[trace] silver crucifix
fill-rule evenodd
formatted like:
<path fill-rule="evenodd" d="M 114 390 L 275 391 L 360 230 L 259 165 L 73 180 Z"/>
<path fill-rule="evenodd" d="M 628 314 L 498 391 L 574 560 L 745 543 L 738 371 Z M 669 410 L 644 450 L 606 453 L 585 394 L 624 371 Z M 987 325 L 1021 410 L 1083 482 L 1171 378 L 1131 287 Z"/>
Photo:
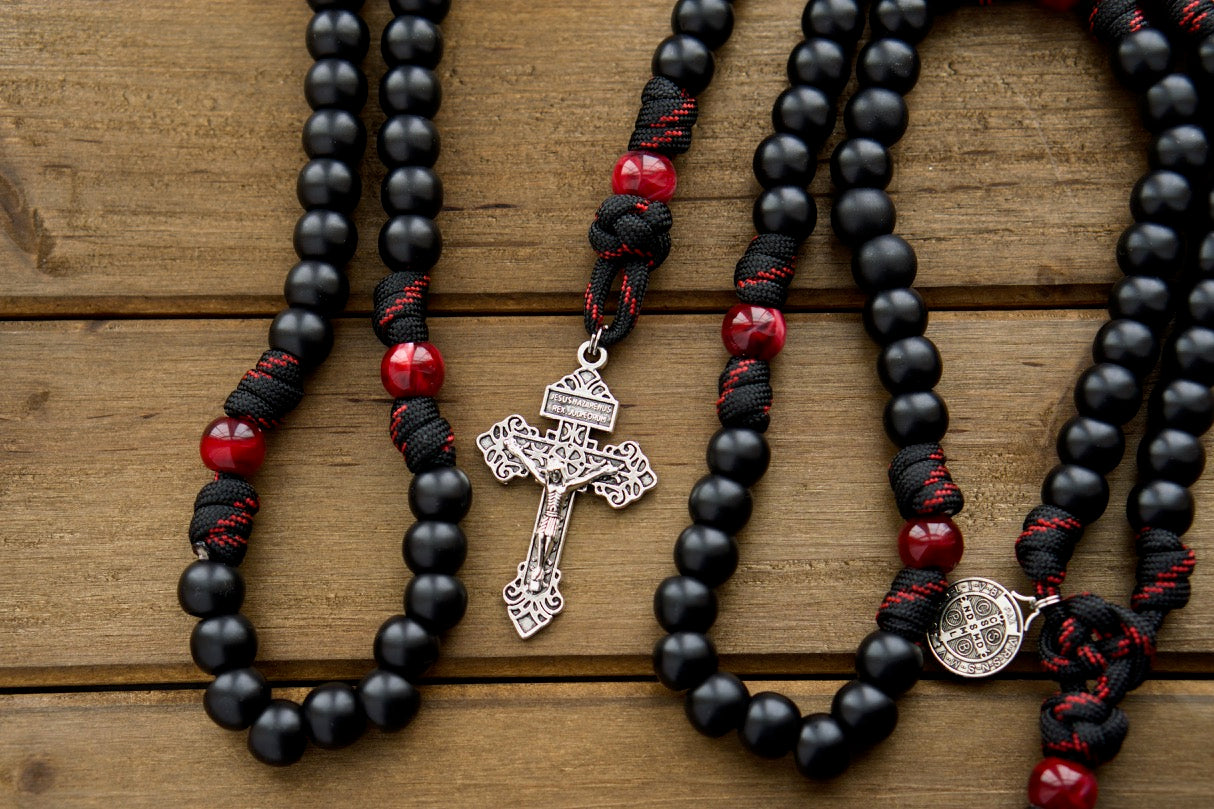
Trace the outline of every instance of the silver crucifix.
<path fill-rule="evenodd" d="M 519 414 L 508 416 L 477 438 L 477 443 L 496 478 L 504 484 L 517 477 L 529 476 L 544 487 L 526 559 L 518 565 L 516 577 L 504 587 L 503 594 L 511 621 L 521 637 L 528 638 L 549 624 L 565 603 L 558 586 L 562 576 L 558 566 L 576 494 L 589 489 L 616 508 L 624 508 L 656 485 L 657 479 L 639 445 L 633 441 L 601 447 L 591 436 L 591 430 L 611 432 L 620 406 L 597 371 L 607 362 L 606 352 L 593 340 L 583 343 L 577 354 L 582 367 L 546 388 L 539 413 L 557 421 L 557 427 L 542 434 Z"/>

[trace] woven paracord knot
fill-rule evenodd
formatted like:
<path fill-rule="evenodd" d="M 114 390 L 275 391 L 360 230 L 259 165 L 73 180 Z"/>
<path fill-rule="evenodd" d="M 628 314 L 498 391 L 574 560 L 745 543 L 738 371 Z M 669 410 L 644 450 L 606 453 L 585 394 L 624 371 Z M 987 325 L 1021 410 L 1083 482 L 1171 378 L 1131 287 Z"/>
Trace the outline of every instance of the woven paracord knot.
<path fill-rule="evenodd" d="M 203 486 L 196 498 L 193 517 L 189 529 L 190 542 L 200 557 L 234 566 L 239 565 L 245 555 L 253 524 L 253 517 L 259 509 L 258 496 L 253 486 L 237 475 L 219 473 L 214 481 Z"/>
<path fill-rule="evenodd" d="M 1093 768 L 1116 757 L 1128 731 L 1128 719 L 1123 710 L 1100 699 L 1086 691 L 1059 692 L 1043 702 L 1040 720 L 1043 754 L 1072 760 Z"/>
<path fill-rule="evenodd" d="M 1131 599 L 1132 608 L 1139 613 L 1163 613 L 1184 607 L 1187 603 L 1191 593 L 1189 579 L 1195 567 L 1195 553 L 1182 543 L 1179 536 L 1167 530 L 1146 528 L 1137 535 L 1136 544 L 1138 559 L 1136 578 L 1137 584 Z"/>
<path fill-rule="evenodd" d="M 938 443 L 925 443 L 905 447 L 892 459 L 888 472 L 889 480 L 901 515 L 906 518 L 947 515 L 951 516 L 960 512 L 964 505 L 964 498 L 959 488 L 953 481 L 947 468 L 944 451 Z"/>
<path fill-rule="evenodd" d="M 734 281 L 737 297 L 744 303 L 781 309 L 786 301 L 788 288 L 794 277 L 798 243 L 790 237 L 772 233 L 756 235 L 735 267 Z"/>
<path fill-rule="evenodd" d="M 1082 536 L 1083 526 L 1073 515 L 1062 509 L 1046 505 L 1039 505 L 1026 516 L 1022 531 L 1015 544 L 1016 557 L 1023 570 L 1035 582 L 1035 592 L 1038 598 L 1057 594 L 1066 574 L 1066 568 L 1076 545 Z"/>
<path fill-rule="evenodd" d="M 691 147 L 692 129 L 698 117 L 697 101 L 675 83 L 663 77 L 653 77 L 646 85 L 642 93 L 641 106 L 629 144 L 629 150 L 646 151 L 658 153 L 671 157 L 684 153 Z"/>
<path fill-rule="evenodd" d="M 594 334 L 603 328 L 600 343 L 608 347 L 622 340 L 635 326 L 647 287 L 649 273 L 664 261 L 670 250 L 669 231 L 673 221 L 669 208 L 663 203 L 632 195 L 612 195 L 602 203 L 589 230 L 589 242 L 598 256 L 585 292 L 584 319 L 587 333 Z M 607 300 L 617 274 L 621 285 L 619 302 L 610 326 L 604 326 L 607 309 Z"/>
<path fill-rule="evenodd" d="M 934 625 L 943 602 L 948 583 L 944 573 L 936 568 L 917 569 L 908 567 L 900 570 L 893 580 L 889 591 L 878 608 L 876 620 L 880 629 L 897 634 L 921 646 L 925 635 Z"/>
<path fill-rule="evenodd" d="M 277 428 L 285 416 L 298 405 L 304 395 L 302 370 L 298 358 L 284 351 L 272 349 L 265 351 L 254 367 L 246 372 L 225 403 L 224 410 L 229 417 L 249 419 L 266 431 Z"/>
<path fill-rule="evenodd" d="M 1085 8 L 1090 31 L 1099 39 L 1107 44 L 1115 43 L 1130 33 L 1150 27 L 1149 23 L 1145 15 L 1139 7 L 1137 0 L 1091 0 Z"/>
<path fill-rule="evenodd" d="M 730 357 L 719 379 L 719 397 L 716 404 L 718 418 L 722 426 L 747 428 L 762 432 L 767 430 L 770 420 L 769 415 L 773 400 L 769 363 L 763 360 L 738 357 Z"/>
<path fill-rule="evenodd" d="M 1083 593 L 1068 598 L 1054 606 L 1046 609 L 1039 643 L 1042 665 L 1068 690 L 1080 687 L 1093 680 L 1091 692 L 1100 699 L 1114 705 L 1146 679 L 1155 648 L 1154 633 L 1149 622 L 1132 610 L 1088 593 Z"/>
<path fill-rule="evenodd" d="M 387 346 L 410 342 L 422 342 L 428 340 L 428 329 L 425 321 L 430 275 L 423 272 L 405 271 L 392 273 L 383 278 L 375 288 L 373 296 L 374 309 L 372 324 L 377 337 Z"/>
<path fill-rule="evenodd" d="M 391 412 L 389 430 L 393 443 L 404 456 L 408 467 L 414 474 L 439 466 L 454 466 L 456 461 L 454 446 L 454 435 L 450 424 L 441 416 L 436 401 L 430 397 L 396 398 Z"/>
<path fill-rule="evenodd" d="M 1214 34 L 1214 0 L 1164 0 L 1163 5 L 1165 12 L 1175 27 L 1181 31 L 1196 38 L 1204 38 Z"/>

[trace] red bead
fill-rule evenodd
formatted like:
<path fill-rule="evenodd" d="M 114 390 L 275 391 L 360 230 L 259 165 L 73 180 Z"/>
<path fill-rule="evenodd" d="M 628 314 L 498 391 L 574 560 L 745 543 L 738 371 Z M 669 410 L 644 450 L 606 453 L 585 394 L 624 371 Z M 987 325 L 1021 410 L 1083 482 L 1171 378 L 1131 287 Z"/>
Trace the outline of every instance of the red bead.
<path fill-rule="evenodd" d="M 422 396 L 434 396 L 441 389 L 445 375 L 445 363 L 439 350 L 429 342 L 395 344 L 386 351 L 381 362 L 381 379 L 387 392 L 396 398 Z"/>
<path fill-rule="evenodd" d="M 945 516 L 909 519 L 899 532 L 898 539 L 899 554 L 904 565 L 919 569 L 931 567 L 939 568 L 946 572 L 952 570 L 961 559 L 964 549 L 962 534 L 952 520 Z"/>
<path fill-rule="evenodd" d="M 741 303 L 732 307 L 725 316 L 722 326 L 722 339 L 727 350 L 734 356 L 767 360 L 779 353 L 785 344 L 786 326 L 782 312 L 777 309 Z"/>
<path fill-rule="evenodd" d="M 677 187 L 677 176 L 672 162 L 663 155 L 648 152 L 630 151 L 621 156 L 614 167 L 612 175 L 612 188 L 615 194 L 631 194 L 666 203 L 671 200 Z"/>
<path fill-rule="evenodd" d="M 263 432 L 249 420 L 227 417 L 220 417 L 211 422 L 204 431 L 200 444 L 200 455 L 205 465 L 213 471 L 238 474 L 244 476 L 251 475 L 260 467 L 265 457 L 266 447 Z"/>
<path fill-rule="evenodd" d="M 1081 764 L 1057 757 L 1046 757 L 1035 766 L 1030 776 L 1028 786 L 1028 797 L 1032 806 L 1038 809 L 1092 809 L 1097 802 L 1098 786 L 1095 774 Z"/>

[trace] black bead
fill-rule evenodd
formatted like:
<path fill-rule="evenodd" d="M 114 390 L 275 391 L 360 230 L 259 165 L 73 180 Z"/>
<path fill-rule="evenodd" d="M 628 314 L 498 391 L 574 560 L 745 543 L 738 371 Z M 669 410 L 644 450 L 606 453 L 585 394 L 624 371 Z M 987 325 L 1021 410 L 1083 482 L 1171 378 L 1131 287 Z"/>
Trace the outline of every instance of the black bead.
<path fill-rule="evenodd" d="M 787 65 L 787 73 L 790 84 L 816 87 L 832 98 L 837 98 L 847 83 L 850 71 L 850 60 L 842 44 L 830 39 L 817 37 L 807 39 L 795 47 L 791 53 Z"/>
<path fill-rule="evenodd" d="M 870 13 L 870 22 L 873 38 L 891 37 L 915 43 L 923 39 L 930 30 L 933 18 L 932 10 L 927 0 L 877 0 Z"/>
<path fill-rule="evenodd" d="M 331 210 L 311 210 L 302 215 L 297 222 L 294 233 L 294 246 L 299 259 L 317 259 L 340 266 L 347 264 L 356 250 L 358 237 L 356 228 L 351 218 L 339 212 Z"/>
<path fill-rule="evenodd" d="M 414 65 L 398 65 L 387 72 L 381 81 L 379 87 L 379 96 L 381 107 L 388 116 L 406 114 L 432 118 L 436 115 L 441 105 L 442 96 L 440 83 L 435 73 L 427 68 Z"/>
<path fill-rule="evenodd" d="M 772 109 L 772 122 L 776 131 L 792 134 L 802 139 L 814 154 L 818 151 L 834 129 L 836 118 L 835 106 L 831 98 L 818 88 L 802 85 L 784 90 L 777 98 Z"/>
<path fill-rule="evenodd" d="M 693 488 L 689 496 L 689 510 L 692 520 L 698 524 L 716 528 L 728 534 L 734 534 L 744 526 L 749 519 L 752 509 L 752 501 L 749 492 L 745 486 L 729 478 L 719 475 L 709 475 L 700 479 Z"/>
<path fill-rule="evenodd" d="M 305 96 L 312 109 L 333 108 L 344 110 L 351 113 L 359 113 L 366 104 L 368 90 L 366 77 L 356 65 L 346 59 L 326 58 L 314 62 L 305 77 Z"/>
<path fill-rule="evenodd" d="M 1206 234 L 1199 247 L 1197 261 L 1197 270 L 1204 276 L 1209 276 L 1214 275 L 1214 232 Z"/>
<path fill-rule="evenodd" d="M 360 119 L 356 116 L 343 110 L 331 109 L 321 109 L 311 115 L 304 126 L 302 138 L 305 151 L 310 158 L 321 158 L 326 157 L 340 160 L 348 164 L 357 164 L 361 159 L 366 146 L 366 131 Z"/>
<path fill-rule="evenodd" d="M 763 435 L 756 431 L 744 428 L 722 428 L 710 439 L 707 450 L 707 466 L 713 473 L 727 477 L 745 486 L 750 486 L 759 481 L 767 470 L 770 459 L 770 449 Z"/>
<path fill-rule="evenodd" d="M 256 633 L 251 623 L 240 613 L 210 617 L 200 620 L 192 631 L 190 639 L 190 651 L 196 665 L 204 672 L 213 674 L 228 670 L 248 667 L 253 663 L 257 649 Z"/>
<path fill-rule="evenodd" d="M 1193 380 L 1208 386 L 1214 385 L 1214 330 L 1199 326 L 1190 326 L 1172 338 L 1167 363 L 1168 370 L 1174 375 Z"/>
<path fill-rule="evenodd" d="M 896 726 L 898 714 L 896 705 L 892 698 L 873 685 L 859 681 L 852 681 L 837 691 L 832 702 L 831 715 L 843 730 L 851 749 L 861 749 L 869 747 L 887 738 Z"/>
<path fill-rule="evenodd" d="M 402 545 L 402 553 L 407 567 L 414 573 L 432 572 L 452 574 L 457 572 L 466 559 L 467 541 L 463 532 L 455 522 L 424 520 L 415 523 L 407 530 Z"/>
<path fill-rule="evenodd" d="M 734 16 L 731 3 L 726 0 L 679 0 L 673 9 L 671 23 L 672 31 L 676 34 L 686 34 L 698 39 L 711 50 L 719 49 L 729 38 L 733 30 Z"/>
<path fill-rule="evenodd" d="M 1145 275 L 1169 277 L 1180 268 L 1183 250 L 1180 237 L 1176 230 L 1161 224 L 1149 223 L 1138 223 L 1125 228 L 1119 239 L 1116 252 L 1119 267 L 1127 275 Z"/>
<path fill-rule="evenodd" d="M 881 87 L 905 95 L 915 86 L 920 73 L 920 61 L 916 49 L 909 43 L 900 39 L 887 38 L 870 41 L 860 52 L 856 68 L 860 87 Z"/>
<path fill-rule="evenodd" d="M 765 758 L 779 758 L 789 753 L 796 743 L 800 728 L 801 718 L 798 708 L 790 699 L 778 693 L 769 691 L 756 694 L 750 699 L 739 733 L 743 745 L 753 753 Z"/>
<path fill-rule="evenodd" d="M 306 45 L 311 56 L 315 59 L 335 57 L 359 63 L 366 55 L 369 47 L 370 35 L 367 25 L 359 15 L 348 10 L 340 9 L 330 9 L 315 14 L 310 21 L 306 33 Z"/>
<path fill-rule="evenodd" d="M 443 466 L 430 469 L 414 475 L 409 491 L 409 504 L 414 515 L 420 520 L 437 520 L 447 522 L 457 522 L 467 514 L 472 502 L 471 484 L 464 472 L 456 467 Z"/>
<path fill-rule="evenodd" d="M 381 260 L 394 272 L 410 270 L 423 271 L 430 269 L 437 263 L 442 251 L 442 239 L 440 229 L 431 218 L 412 215 L 403 215 L 389 218 L 380 231 L 378 245 Z"/>
<path fill-rule="evenodd" d="M 888 392 L 897 393 L 931 390 L 939 380 L 942 372 L 941 358 L 933 342 L 926 337 L 914 336 L 893 342 L 884 347 L 878 357 L 877 369 L 880 380 Z"/>
<path fill-rule="evenodd" d="M 1186 487 L 1171 481 L 1157 480 L 1135 486 L 1129 494 L 1127 502 L 1127 519 L 1134 530 L 1138 531 L 1147 527 L 1164 530 L 1183 535 L 1191 526 L 1194 514 L 1194 503 L 1192 495 Z"/>
<path fill-rule="evenodd" d="M 1126 424 L 1137 412 L 1141 404 L 1142 392 L 1138 381 L 1128 369 L 1113 363 L 1099 363 L 1088 368 L 1075 384 L 1074 398 L 1079 413 L 1118 425 Z"/>
<path fill-rule="evenodd" d="M 254 757 L 263 763 L 275 766 L 285 766 L 295 763 L 302 757 L 307 745 L 307 737 L 302 710 L 297 704 L 288 700 L 276 699 L 271 701 L 261 713 L 250 728 L 247 739 L 247 747 Z"/>
<path fill-rule="evenodd" d="M 1153 133 L 1157 133 L 1165 129 L 1193 121 L 1197 118 L 1200 102 L 1196 87 L 1188 76 L 1177 72 L 1166 76 L 1151 86 L 1144 95 L 1142 107 L 1142 115 L 1146 128 Z"/>
<path fill-rule="evenodd" d="M 845 139 L 834 151 L 831 158 L 831 180 L 838 189 L 843 190 L 857 187 L 884 189 L 892 179 L 892 163 L 888 151 L 878 142 L 865 138 Z"/>
<path fill-rule="evenodd" d="M 1202 435 L 1214 422 L 1214 400 L 1208 387 L 1192 380 L 1177 379 L 1159 387 L 1154 392 L 1151 406 L 1148 410 L 1153 426 L 1180 429 L 1195 435 Z"/>
<path fill-rule="evenodd" d="M 654 594 L 654 612 L 659 624 L 668 632 L 706 632 L 715 621 L 717 614 L 717 603 L 713 591 L 698 579 L 687 576 L 671 576 L 660 583 Z"/>
<path fill-rule="evenodd" d="M 928 317 L 927 308 L 921 296 L 915 290 L 907 288 L 895 288 L 882 291 L 872 295 L 866 303 L 863 312 L 863 321 L 866 331 L 873 340 L 881 346 L 902 338 L 923 334 L 926 328 Z"/>
<path fill-rule="evenodd" d="M 904 133 L 908 124 L 908 111 L 902 96 L 894 91 L 878 87 L 870 87 L 858 91 L 848 101 L 844 110 L 844 123 L 849 137 L 863 137 L 870 138 L 888 146 L 898 141 Z"/>
<path fill-rule="evenodd" d="M 654 646 L 653 665 L 659 681 L 668 688 L 679 691 L 696 687 L 717 671 L 718 662 L 715 648 L 707 635 L 691 632 L 677 632 L 664 637 Z"/>
<path fill-rule="evenodd" d="M 380 667 L 391 671 L 410 680 L 418 678 L 437 662 L 439 655 L 439 640 L 427 628 L 417 621 L 404 615 L 396 615 L 384 621 L 377 632 L 373 646 L 375 660 Z"/>
<path fill-rule="evenodd" d="M 1194 197 L 1192 189 L 1187 179 L 1179 173 L 1166 170 L 1154 170 L 1144 175 L 1135 185 L 1131 193 L 1130 204 L 1132 214 L 1136 221 L 1157 223 L 1172 226 L 1183 226 L 1189 216 Z"/>
<path fill-rule="evenodd" d="M 390 7 L 394 15 L 412 15 L 424 17 L 435 22 L 441 22 L 449 12 L 451 0 L 390 0 Z"/>
<path fill-rule="evenodd" d="M 262 675 L 253 668 L 239 668 L 220 673 L 204 692 L 203 703 L 205 712 L 218 726 L 231 730 L 243 730 L 250 726 L 270 701 L 271 689 Z"/>
<path fill-rule="evenodd" d="M 1064 425 L 1058 436 L 1056 448 L 1060 460 L 1065 464 L 1073 464 L 1081 466 L 1103 475 L 1115 469 L 1122 459 L 1125 448 L 1125 436 L 1118 425 L 1083 416 L 1075 416 Z"/>
<path fill-rule="evenodd" d="M 1172 50 L 1167 37 L 1157 29 L 1148 28 L 1127 34 L 1119 38 L 1111 55 L 1112 68 L 1119 81 L 1128 88 L 1137 91 L 1144 90 L 1169 73 L 1172 66 Z"/>
<path fill-rule="evenodd" d="M 756 198 L 753 208 L 753 224 L 758 233 L 775 233 L 791 237 L 799 242 L 807 238 L 816 225 L 817 211 L 813 198 L 801 187 L 785 185 L 766 190 Z"/>
<path fill-rule="evenodd" d="M 1170 291 L 1167 283 L 1159 277 L 1148 275 L 1137 275 L 1123 278 L 1114 285 L 1110 295 L 1109 312 L 1115 318 L 1126 318 L 1145 323 L 1157 334 L 1165 328 L 1170 318 Z"/>
<path fill-rule="evenodd" d="M 443 207 L 443 187 L 438 175 L 428 168 L 417 166 L 402 166 L 391 171 L 385 178 L 381 187 L 381 202 L 389 216 L 412 214 L 433 219 Z"/>
<path fill-rule="evenodd" d="M 349 745 L 356 741 L 366 729 L 366 717 L 360 704 L 358 695 L 353 687 L 344 683 L 332 682 L 315 687 L 306 697 L 301 706 L 308 738 L 319 747 L 325 749 L 338 749 Z"/>
<path fill-rule="evenodd" d="M 853 278 L 858 287 L 869 296 L 882 291 L 908 287 L 914 282 L 917 271 L 917 259 L 913 249 L 906 241 L 897 235 L 886 234 L 867 241 L 854 251 L 851 264 Z"/>
<path fill-rule="evenodd" d="M 364 5 L 364 0 L 307 0 L 309 7 L 315 11 L 322 11 L 330 9 L 341 9 L 353 11 L 359 10 Z"/>
<path fill-rule="evenodd" d="M 864 14 L 856 0 L 814 0 L 805 6 L 801 20 L 803 34 L 808 39 L 820 37 L 851 45 L 855 44 L 863 30 L 864 22 Z"/>
<path fill-rule="evenodd" d="M 1199 43 L 1195 56 L 1195 67 L 1206 80 L 1214 80 L 1214 34 L 1206 37 Z"/>
<path fill-rule="evenodd" d="M 314 368 L 324 361 L 331 350 L 333 343 L 332 325 L 327 318 L 318 313 L 304 308 L 292 307 L 283 310 L 274 318 L 269 330 L 269 344 L 271 348 L 287 352 L 298 358 L 305 367 Z"/>
<path fill-rule="evenodd" d="M 718 671 L 687 692 L 685 700 L 685 712 L 693 727 L 702 734 L 716 738 L 740 727 L 745 717 L 749 698 L 748 689 L 737 677 L 727 672 Z"/>
<path fill-rule="evenodd" d="M 1085 467 L 1073 464 L 1059 464 L 1048 474 L 1042 486 L 1042 503 L 1068 511 L 1085 526 L 1095 522 L 1107 507 L 1109 492 L 1107 481 L 1101 474 Z"/>
<path fill-rule="evenodd" d="M 769 189 L 780 185 L 807 186 L 813 178 L 816 168 L 816 160 L 806 143 L 795 135 L 778 133 L 765 138 L 755 150 L 752 167 L 754 175 L 762 187 Z"/>
<path fill-rule="evenodd" d="M 297 197 L 301 206 L 308 210 L 323 208 L 335 210 L 348 215 L 357 205 L 361 196 L 361 181 L 358 174 L 350 169 L 345 162 L 329 158 L 322 158 L 309 161 L 300 171 L 297 182 Z"/>
<path fill-rule="evenodd" d="M 875 686 L 888 696 L 895 697 L 909 690 L 918 680 L 924 666 L 924 657 L 920 647 L 899 635 L 879 630 L 871 633 L 861 642 L 856 655 L 856 669 L 860 680 Z"/>
<path fill-rule="evenodd" d="M 697 96 L 707 88 L 713 76 L 715 64 L 712 53 L 706 44 L 696 37 L 680 34 L 676 34 L 662 41 L 657 47 L 652 58 L 651 67 L 654 75 L 664 77 L 675 83 L 690 95 Z"/>
<path fill-rule="evenodd" d="M 434 633 L 440 633 L 455 627 L 464 616 L 467 605 L 467 591 L 458 578 L 444 574 L 425 573 L 414 576 L 406 587 L 404 601 L 406 613 Z"/>
<path fill-rule="evenodd" d="M 806 716 L 801 724 L 797 743 L 793 753 L 798 772 L 809 778 L 824 780 L 835 777 L 843 772 L 849 764 L 850 754 L 844 731 L 831 715 L 824 713 L 814 713 Z"/>
<path fill-rule="evenodd" d="M 1214 278 L 1208 278 L 1195 283 L 1186 298 L 1188 316 L 1193 323 L 1209 328 L 1214 326 Z"/>
<path fill-rule="evenodd" d="M 441 28 L 433 22 L 423 17 L 411 15 L 396 16 L 385 28 L 381 40 L 381 54 L 389 67 L 405 64 L 410 64 L 432 69 L 440 62 L 443 53 L 444 43 Z"/>
<path fill-rule="evenodd" d="M 201 618 L 237 613 L 241 607 L 245 593 L 243 578 L 236 569 L 220 562 L 198 560 L 187 566 L 180 576 L 177 591 L 179 603 L 186 613 Z"/>
<path fill-rule="evenodd" d="M 890 234 L 896 223 L 896 213 L 891 199 L 883 190 L 872 188 L 853 188 L 842 192 L 836 199 L 831 211 L 831 223 L 836 234 L 843 243 L 854 248 L 876 237 Z"/>
<path fill-rule="evenodd" d="M 1176 171 L 1187 176 L 1199 175 L 1210 166 L 1210 145 L 1206 133 L 1199 125 L 1187 124 L 1167 129 L 1160 133 L 1151 144 L 1149 155 L 1151 168 Z"/>
<path fill-rule="evenodd" d="M 1146 377 L 1154 367 L 1159 355 L 1159 346 L 1152 331 L 1146 324 L 1130 319 L 1115 319 L 1106 323 L 1098 332 L 1093 345 L 1093 357 L 1097 363 L 1108 362 L 1123 366 L 1128 369 L 1140 380 Z"/>
<path fill-rule="evenodd" d="M 738 549 L 736 540 L 728 534 L 712 527 L 694 524 L 683 531 L 675 544 L 674 555 L 676 566 L 684 576 L 691 576 L 701 581 L 709 587 L 717 587 L 729 579 L 735 571 L 738 563 Z"/>
<path fill-rule="evenodd" d="M 284 284 L 284 297 L 289 306 L 310 309 L 324 315 L 333 315 L 342 310 L 347 302 L 349 290 L 349 284 L 346 274 L 333 265 L 322 261 L 305 260 L 298 263 L 288 272 Z"/>
<path fill-rule="evenodd" d="M 436 127 L 430 120 L 416 115 L 404 115 L 388 118 L 378 135 L 378 155 L 388 169 L 404 165 L 414 165 L 424 167 L 433 166 L 440 153 L 440 137 Z"/>
<path fill-rule="evenodd" d="M 883 421 L 886 434 L 895 445 L 901 448 L 914 444 L 938 442 L 946 433 L 949 421 L 947 408 L 943 400 L 932 390 L 896 394 L 891 397 L 884 410 Z"/>
<path fill-rule="evenodd" d="M 1204 451 L 1201 441 L 1190 433 L 1175 429 L 1164 429 L 1144 437 L 1139 444 L 1137 458 L 1140 476 L 1144 478 L 1166 480 L 1185 486 L 1190 486 L 1198 480 L 1204 468 Z"/>
<path fill-rule="evenodd" d="M 403 677 L 390 671 L 376 669 L 365 676 L 358 686 L 360 703 L 368 721 L 381 730 L 387 732 L 395 732 L 405 727 L 417 713 L 420 701 L 420 695 L 414 686 Z"/>

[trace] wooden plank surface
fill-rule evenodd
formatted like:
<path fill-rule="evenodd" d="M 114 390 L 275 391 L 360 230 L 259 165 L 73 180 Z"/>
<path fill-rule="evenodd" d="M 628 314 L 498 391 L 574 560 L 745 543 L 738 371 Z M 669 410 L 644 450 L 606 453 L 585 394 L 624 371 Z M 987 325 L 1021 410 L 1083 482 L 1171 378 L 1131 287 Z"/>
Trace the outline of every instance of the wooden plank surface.
<path fill-rule="evenodd" d="M 295 219 L 294 176 L 302 161 L 297 135 L 307 110 L 299 88 L 310 60 L 301 43 L 308 9 L 298 0 L 249 3 L 236 0 L 59 3 L 9 0 L 0 36 L 0 312 L 10 317 L 90 313 L 267 314 L 278 308 L 283 271 L 293 263 L 289 235 Z M 1023 4 L 966 9 L 941 21 L 922 49 L 923 77 L 909 100 L 913 126 L 896 149 L 899 228 L 921 250 L 923 285 L 933 303 L 953 306 L 1099 302 L 1116 273 L 1111 248 L 1128 219 L 1125 193 L 1145 165 L 1132 101 L 1111 82 L 1102 51 L 1069 20 Z M 442 174 L 449 208 L 441 217 L 447 248 L 434 285 L 436 307 L 450 311 L 577 311 L 591 257 L 584 234 L 627 137 L 653 45 L 668 32 L 669 2 L 582 3 L 463 0 L 444 26 L 449 47 L 443 63 Z M 694 151 L 681 161 L 673 256 L 653 279 L 650 308 L 718 310 L 727 300 L 728 273 L 751 233 L 751 150 L 769 130 L 769 104 L 785 84 L 784 62 L 797 39 L 801 0 L 738 4 L 737 35 L 718 55 L 718 79 L 705 95 Z M 809 242 L 794 305 L 826 308 L 856 304 L 846 260 L 823 227 Z M 383 216 L 370 192 L 356 216 L 363 244 L 351 270 L 355 308 L 365 309 L 380 270 L 373 242 Z M 823 169 L 813 185 L 825 223 L 830 180 Z M 382 171 L 373 157 L 364 165 L 365 189 L 377 189 Z M 366 10 L 373 31 L 386 22 L 386 3 L 371 3 Z M 366 113 L 374 131 L 382 117 L 371 102 Z M 367 65 L 373 82 L 382 69 L 375 58 Z"/>

